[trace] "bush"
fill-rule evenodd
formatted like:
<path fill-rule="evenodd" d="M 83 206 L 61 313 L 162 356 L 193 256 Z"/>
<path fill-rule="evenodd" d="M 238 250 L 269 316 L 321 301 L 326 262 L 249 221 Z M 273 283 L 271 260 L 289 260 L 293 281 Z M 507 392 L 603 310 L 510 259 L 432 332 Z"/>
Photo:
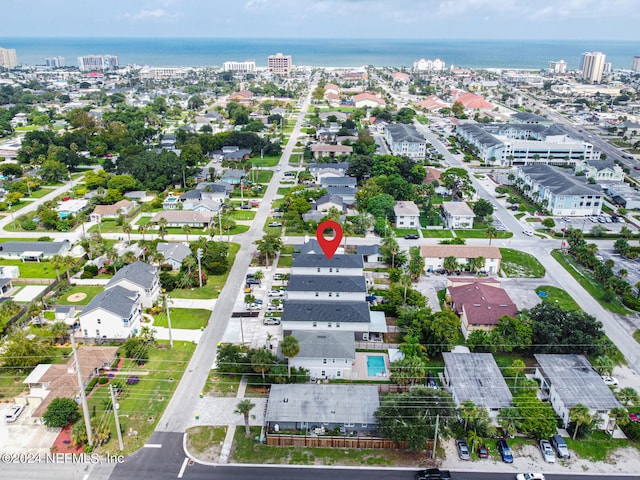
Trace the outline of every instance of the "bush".
<path fill-rule="evenodd" d="M 108 377 L 99 377 L 98 380 L 99 385 L 103 385 L 107 383 L 108 383 L 109 379 Z"/>
<path fill-rule="evenodd" d="M 85 389 L 85 394 L 89 394 L 92 390 L 98 381 L 98 377 L 93 377 L 95 378 L 92 378 Z"/>
<path fill-rule="evenodd" d="M 636 297 L 629 293 L 625 293 L 622 297 L 622 303 L 627 307 L 631 309 L 636 311 L 640 311 L 640 298 Z"/>
<path fill-rule="evenodd" d="M 74 401 L 68 398 L 54 398 L 42 417 L 44 425 L 51 428 L 63 427 L 74 423 L 80 416 L 78 406 Z"/>
<path fill-rule="evenodd" d="M 99 274 L 98 273 L 99 270 L 97 265 L 89 264 L 88 264 L 84 266 L 84 273 L 89 273 L 93 275 L 91 276 L 95 276 Z"/>
<path fill-rule="evenodd" d="M 29 219 L 25 219 L 21 224 L 22 229 L 26 231 L 32 231 L 36 230 L 37 226 L 37 225 L 33 220 Z"/>
<path fill-rule="evenodd" d="M 621 426 L 621 429 L 628 438 L 635 441 L 640 441 L 640 423 L 635 422 L 631 422 L 625 426 Z"/>
<path fill-rule="evenodd" d="M 140 378 L 137 376 L 129 376 L 126 381 L 127 385 L 136 385 L 138 382 L 139 384 Z"/>

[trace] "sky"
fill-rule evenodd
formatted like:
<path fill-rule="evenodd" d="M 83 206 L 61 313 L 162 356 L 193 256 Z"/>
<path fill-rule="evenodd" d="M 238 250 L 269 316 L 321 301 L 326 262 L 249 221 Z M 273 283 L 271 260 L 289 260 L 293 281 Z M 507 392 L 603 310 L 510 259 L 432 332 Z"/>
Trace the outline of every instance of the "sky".
<path fill-rule="evenodd" d="M 3 2 L 1 37 L 168 37 L 337 38 L 486 39 L 555 39 L 640 41 L 640 0 L 102 0 L 12 0 Z"/>

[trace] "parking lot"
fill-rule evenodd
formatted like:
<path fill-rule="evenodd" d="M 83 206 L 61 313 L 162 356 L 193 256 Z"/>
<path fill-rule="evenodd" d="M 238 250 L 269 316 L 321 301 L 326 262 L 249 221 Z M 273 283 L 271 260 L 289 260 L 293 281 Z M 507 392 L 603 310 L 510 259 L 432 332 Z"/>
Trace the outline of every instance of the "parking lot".
<path fill-rule="evenodd" d="M 57 428 L 48 428 L 43 425 L 37 420 L 33 419 L 31 416 L 36 407 L 32 405 L 27 405 L 21 415 L 15 422 L 7 424 L 4 421 L 5 412 L 9 410 L 13 403 L 4 403 L 0 405 L 0 415 L 2 419 L 0 422 L 0 451 L 6 453 L 12 453 L 17 452 L 38 454 L 36 453 L 46 454 L 55 440 L 61 429 Z"/>
<path fill-rule="evenodd" d="M 630 260 L 617 253 L 611 248 L 606 249 L 600 249 L 598 253 L 604 261 L 610 258 L 615 262 L 614 271 L 616 273 L 621 269 L 625 269 L 628 273 L 626 280 L 633 286 L 640 281 L 640 260 Z"/>

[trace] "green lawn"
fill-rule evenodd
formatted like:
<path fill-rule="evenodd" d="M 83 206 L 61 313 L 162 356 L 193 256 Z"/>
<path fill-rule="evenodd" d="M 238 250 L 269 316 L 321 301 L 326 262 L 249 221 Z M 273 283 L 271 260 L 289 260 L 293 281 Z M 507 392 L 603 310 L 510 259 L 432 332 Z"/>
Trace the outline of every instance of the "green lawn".
<path fill-rule="evenodd" d="M 209 275 L 207 279 L 207 284 L 201 288 L 185 289 L 179 289 L 173 290 L 170 294 L 170 296 L 176 298 L 199 299 L 206 299 L 217 298 L 219 292 L 225 284 L 229 272 L 233 265 L 236 255 L 240 249 L 240 245 L 236 243 L 230 243 L 229 248 L 229 269 L 226 273 L 219 275 Z"/>
<path fill-rule="evenodd" d="M 579 265 L 571 255 L 562 253 L 558 250 L 553 250 L 552 253 L 553 258 L 574 277 L 583 288 L 588 292 L 605 308 L 613 312 L 625 315 L 633 313 L 625 307 L 616 295 L 611 302 L 604 300 L 605 290 L 602 284 L 593 276 L 591 272 Z"/>
<path fill-rule="evenodd" d="M 278 155 L 273 155 L 269 156 L 265 155 L 261 160 L 260 157 L 255 157 L 251 159 L 256 166 L 261 167 L 272 167 L 276 166 L 279 162 L 281 157 Z"/>
<path fill-rule="evenodd" d="M 613 452 L 619 448 L 623 448 L 631 444 L 628 439 L 613 439 L 608 435 L 600 431 L 591 433 L 590 438 L 573 440 L 567 437 L 565 440 L 570 451 L 580 457 L 592 461 L 607 461 Z"/>
<path fill-rule="evenodd" d="M 139 226 L 144 226 L 148 224 L 151 221 L 152 217 L 153 216 L 143 216 L 139 218 L 136 223 Z"/>
<path fill-rule="evenodd" d="M 31 196 L 26 197 L 29 198 L 38 199 L 43 197 L 50 193 L 55 189 L 51 188 L 48 188 L 44 187 L 46 188 L 40 188 L 36 190 L 32 190 L 31 192 Z"/>
<path fill-rule="evenodd" d="M 98 294 L 104 291 L 104 286 L 92 286 L 82 285 L 80 286 L 76 286 L 71 289 L 66 291 L 58 298 L 57 303 L 64 305 L 86 305 Z M 67 300 L 69 296 L 76 293 L 84 293 L 87 295 L 85 299 L 77 302 L 71 302 Z"/>
<path fill-rule="evenodd" d="M 278 263 L 278 267 L 286 267 L 290 268 L 292 265 L 293 260 L 293 256 L 289 255 L 281 255 L 279 258 Z"/>
<path fill-rule="evenodd" d="M 181 329 L 199 329 L 207 326 L 211 314 L 211 310 L 201 309 L 170 308 L 172 328 Z M 153 326 L 162 327 L 168 327 L 168 323 L 166 314 L 164 312 L 155 316 Z"/>
<path fill-rule="evenodd" d="M 247 210 L 234 210 L 231 215 L 232 219 L 235 220 L 252 220 L 255 218 L 256 212 L 257 211 Z"/>
<path fill-rule="evenodd" d="M 463 238 L 488 238 L 486 234 L 486 229 L 461 229 L 459 230 L 455 230 L 456 236 Z M 495 238 L 500 239 L 510 238 L 514 235 L 512 232 L 502 231 L 498 231 Z"/>
<path fill-rule="evenodd" d="M 15 260 L 1 259 L 0 264 L 4 266 L 19 266 L 20 278 L 49 278 L 51 279 L 56 278 L 56 271 L 49 261 L 35 262 L 23 262 L 20 260 Z M 64 267 L 60 267 L 59 272 L 60 276 L 63 276 L 65 271 Z"/>
<path fill-rule="evenodd" d="M 425 238 L 440 238 L 442 239 L 453 238 L 453 235 L 451 231 L 447 229 L 431 230 L 423 229 L 422 232 L 422 236 Z"/>
<path fill-rule="evenodd" d="M 397 237 L 404 237 L 405 235 L 412 234 L 418 234 L 418 233 L 417 229 L 411 229 L 395 228 L 395 227 L 391 229 L 395 232 L 395 233 Z"/>
<path fill-rule="evenodd" d="M 88 233 L 92 233 L 96 232 L 103 233 L 122 233 L 122 225 L 118 225 L 117 221 L 115 219 L 111 220 L 103 220 L 99 225 L 95 225 L 91 227 L 88 231 Z M 133 229 L 131 233 L 135 233 Z"/>
<path fill-rule="evenodd" d="M 257 182 L 255 183 L 268 184 L 271 180 L 274 173 L 272 170 L 255 170 L 255 181 L 254 178 L 254 173 L 250 172 L 249 177 L 251 180 Z"/>
<path fill-rule="evenodd" d="M 186 430 L 187 438 L 187 447 L 189 452 L 195 455 L 202 454 L 208 454 L 211 452 L 219 452 L 220 449 L 226 435 L 227 427 L 197 426 L 199 427 L 192 427 Z"/>
<path fill-rule="evenodd" d="M 499 248 L 502 256 L 501 268 L 505 275 L 508 277 L 542 278 L 546 274 L 545 269 L 535 257 L 525 252 L 507 248 Z"/>
<path fill-rule="evenodd" d="M 565 290 L 554 286 L 544 285 L 536 288 L 536 293 L 543 291 L 548 295 L 542 299 L 543 301 L 556 304 L 565 310 L 582 310 L 579 306 Z"/>
<path fill-rule="evenodd" d="M 290 191 L 292 187 L 279 187 L 277 190 L 277 194 L 280 195 L 285 195 Z"/>
<path fill-rule="evenodd" d="M 146 442 L 155 428 L 186 368 L 196 347 L 192 342 L 175 341 L 172 349 L 168 348 L 168 342 L 159 340 L 157 347 L 148 347 L 149 359 L 145 365 L 139 366 L 132 360 L 126 358 L 120 372 L 129 372 L 141 380 L 135 385 L 126 385 L 128 374 L 119 375 L 111 382 L 121 380 L 125 391 L 118 399 L 121 428 L 123 432 L 124 450 L 120 453 L 127 455 L 141 448 Z M 111 432 L 109 441 L 99 448 L 98 453 L 118 451 L 118 443 L 113 413 L 104 409 L 109 394 L 108 385 L 96 386 L 88 399 L 90 413 L 95 411 L 98 422 L 106 422 Z M 128 431 L 138 431 L 137 436 L 127 435 Z"/>

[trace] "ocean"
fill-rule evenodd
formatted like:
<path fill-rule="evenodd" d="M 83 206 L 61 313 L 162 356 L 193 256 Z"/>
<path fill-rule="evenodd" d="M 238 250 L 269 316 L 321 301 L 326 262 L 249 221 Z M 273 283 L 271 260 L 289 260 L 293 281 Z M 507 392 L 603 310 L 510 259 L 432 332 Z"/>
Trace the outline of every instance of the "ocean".
<path fill-rule="evenodd" d="M 580 67 L 582 53 L 586 51 L 603 51 L 614 69 L 630 68 L 633 55 L 640 55 L 640 44 L 636 42 L 604 41 L 528 40 L 404 40 L 388 39 L 350 39 L 198 38 L 10 38 L 0 37 L 0 47 L 16 49 L 19 63 L 23 65 L 44 65 L 46 57 L 63 56 L 67 65 L 76 65 L 78 56 L 93 54 L 109 54 L 118 56 L 121 65 L 133 64 L 155 66 L 221 66 L 224 61 L 255 60 L 258 67 L 267 65 L 267 56 L 280 52 L 292 56 L 294 65 L 330 66 L 343 67 L 366 65 L 400 67 L 411 67 L 415 60 L 441 58 L 449 66 L 476 68 L 506 68 L 539 69 L 547 67 L 548 61 L 564 59 L 571 70 Z"/>

